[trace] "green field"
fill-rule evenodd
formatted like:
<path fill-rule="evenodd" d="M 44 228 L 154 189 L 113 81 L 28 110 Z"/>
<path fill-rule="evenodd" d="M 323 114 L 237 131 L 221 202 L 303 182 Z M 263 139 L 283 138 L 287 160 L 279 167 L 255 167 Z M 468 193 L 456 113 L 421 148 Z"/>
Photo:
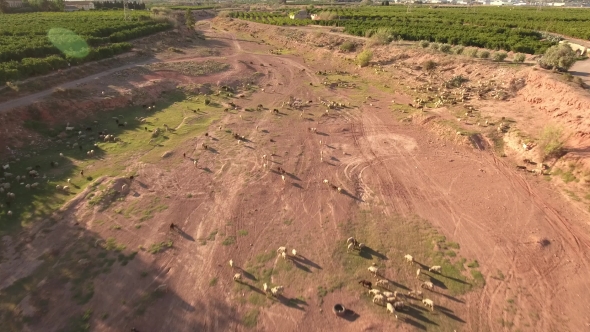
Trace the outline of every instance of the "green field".
<path fill-rule="evenodd" d="M 169 23 L 152 19 L 147 12 L 134 11 L 130 14 L 131 19 L 127 21 L 123 20 L 123 11 L 91 11 L 87 12 L 55 13 L 51 12 L 0 15 L 0 84 L 10 81 L 47 73 L 51 71 L 86 62 L 107 58 L 129 50 L 133 47 L 126 41 L 158 32 L 170 28 Z"/>
<path fill-rule="evenodd" d="M 106 130 L 121 140 L 116 142 L 104 142 L 97 139 L 97 133 L 84 131 L 86 138 L 76 132 L 68 132 L 66 136 L 57 137 L 63 129 L 66 123 L 50 127 L 41 119 L 33 114 L 31 119 L 26 121 L 25 126 L 29 129 L 37 132 L 48 139 L 42 146 L 30 146 L 23 148 L 23 152 L 18 159 L 0 160 L 1 165 L 9 164 L 10 169 L 4 171 L 0 170 L 0 174 L 10 173 L 14 175 L 0 182 L 7 182 L 11 185 L 7 192 L 15 193 L 16 197 L 12 200 L 10 208 L 2 199 L 0 211 L 0 236 L 21 228 L 48 216 L 73 197 L 83 191 L 90 185 L 90 192 L 86 198 L 91 205 L 101 204 L 116 193 L 106 190 L 103 184 L 95 181 L 103 176 L 125 176 L 134 175 L 123 172 L 130 159 L 148 162 L 161 159 L 163 151 L 170 150 L 188 138 L 205 131 L 211 122 L 221 116 L 217 104 L 204 105 L 204 98 L 198 100 L 181 92 L 176 92 L 167 96 L 158 102 L 154 111 L 147 112 L 140 106 L 130 107 L 118 110 L 118 114 L 126 114 L 118 117 L 121 123 L 128 122 L 127 126 L 120 128 L 112 118 L 89 118 L 73 124 L 78 130 L 89 127 Z M 164 122 L 177 130 L 159 136 L 150 144 L 151 132 L 156 128 L 162 129 Z M 37 166 L 40 176 L 39 178 L 14 181 L 17 175 L 26 178 L 26 168 Z M 71 189 L 67 192 L 56 190 L 56 185 L 68 185 Z M 30 184 L 35 182 L 39 183 L 37 188 L 26 189 L 24 182 Z M 136 117 L 146 117 L 146 124 L 141 124 Z M 95 156 L 91 157 L 86 154 L 89 149 L 95 150 Z M 201 113 L 194 113 L 188 109 L 201 109 Z M 142 211 L 147 219 L 152 212 Z M 59 164 L 55 167 L 49 166 L 52 161 Z M 86 170 L 83 177 L 79 175 L 80 170 Z M 67 178 L 71 178 L 71 184 L 67 183 Z M 133 215 L 134 210 L 125 212 Z M 12 216 L 8 216 L 8 211 L 12 211 Z"/>
<path fill-rule="evenodd" d="M 233 12 L 230 17 L 276 25 L 303 25 L 314 24 L 344 27 L 346 32 L 353 35 L 370 37 L 380 29 L 394 38 L 413 41 L 424 40 L 435 42 L 533 54 L 541 54 L 549 47 L 557 42 L 558 38 L 545 33 L 550 32 L 583 39 L 590 39 L 590 11 L 585 9 L 561 8 L 546 8 L 539 10 L 533 7 L 514 7 L 510 8 L 488 7 L 469 8 L 465 7 L 449 7 L 431 8 L 427 6 L 417 6 L 408 11 L 407 6 L 366 6 L 357 8 L 340 7 L 310 8 L 309 12 L 320 15 L 322 19 L 318 21 L 306 20 L 291 20 L 288 16 L 290 10 L 284 10 L 269 12 Z"/>

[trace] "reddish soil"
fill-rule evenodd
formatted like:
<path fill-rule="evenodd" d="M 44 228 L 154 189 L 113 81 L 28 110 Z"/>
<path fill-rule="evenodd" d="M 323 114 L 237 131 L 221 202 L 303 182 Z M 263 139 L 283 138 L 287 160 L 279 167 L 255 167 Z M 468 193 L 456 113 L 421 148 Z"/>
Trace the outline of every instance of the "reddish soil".
<path fill-rule="evenodd" d="M 285 37 L 278 28 L 240 22 L 215 21 L 229 31 L 207 30 L 233 71 L 204 77 L 188 77 L 169 71 L 132 76 L 126 91 L 147 90 L 137 105 L 154 99 L 177 84 L 233 84 L 257 72 L 265 73 L 257 84 L 266 90 L 236 102 L 243 108 L 280 108 L 278 116 L 270 112 L 229 114 L 209 129 L 210 138 L 198 137 L 174 149 L 172 156 L 156 163 L 130 165 L 139 174 L 122 206 L 147 209 L 146 199 L 169 196 L 168 207 L 138 230 L 113 211 L 99 211 L 81 199 L 69 205 L 49 234 L 37 234 L 22 240 L 26 247 L 15 260 L 27 261 L 76 237 L 106 238 L 114 236 L 130 249 L 173 238 L 174 247 L 155 256 L 142 250 L 125 268 L 95 277 L 94 296 L 85 307 L 93 308 L 92 331 L 123 331 L 135 327 L 140 331 L 197 331 L 247 330 L 241 319 L 246 312 L 246 288 L 236 288 L 228 262 L 231 258 L 239 268 L 255 264 L 260 253 L 273 253 L 280 246 L 297 249 L 301 256 L 296 266 L 304 272 L 289 277 L 283 299 L 261 307 L 255 331 L 363 331 L 410 330 L 443 330 L 431 322 L 445 316 L 462 331 L 581 331 L 589 328 L 588 311 L 590 256 L 589 213 L 575 207 L 548 182 L 516 170 L 508 159 L 498 157 L 485 139 L 478 150 L 466 143 L 466 137 L 445 137 L 443 128 L 415 114 L 412 122 L 404 122 L 391 110 L 392 98 L 398 105 L 413 102 L 412 88 L 420 84 L 421 71 L 412 68 L 427 59 L 449 62 L 450 72 L 440 71 L 441 77 L 463 74 L 474 80 L 493 76 L 503 83 L 514 77 L 525 77 L 527 84 L 507 101 L 471 101 L 487 118 L 513 117 L 522 131 L 536 132 L 548 121 L 577 133 L 567 141 L 567 145 L 586 147 L 590 123 L 583 117 L 589 96 L 539 70 L 505 67 L 461 60 L 402 47 L 376 49 L 376 62 L 403 53 L 413 55 L 407 60 L 384 66 L 396 80 L 368 69 L 358 69 L 344 59 L 350 56 L 312 47 L 296 36 Z M 419 314 L 402 322 L 384 314 L 349 285 L 326 295 L 321 301 L 316 295 L 318 283 L 331 279 L 331 272 L 341 269 L 332 254 L 351 235 L 346 227 L 360 229 L 366 225 L 352 219 L 364 211 L 384 220 L 418 217 L 429 222 L 437 231 L 461 245 L 460 256 L 477 258 L 486 285 L 456 298 L 443 290 L 429 295 L 440 309 L 430 314 L 417 301 L 413 307 Z M 27 328 L 32 331 L 47 331 L 48 325 L 59 329 L 67 324 L 69 315 L 76 308 L 67 289 L 53 289 L 50 283 L 39 286 L 50 300 L 47 312 Z M 92 98 L 72 108 L 67 100 L 56 100 L 53 113 L 45 112 L 47 104 L 31 108 L 28 112 L 42 111 L 41 118 L 59 123 L 65 117 L 84 118 L 77 109 L 106 110 L 124 106 L 132 98 L 114 90 L 111 100 Z M 323 87 L 317 70 L 344 70 L 358 74 L 371 85 L 362 93 Z M 403 253 L 387 251 L 383 274 L 412 286 L 413 270 L 401 269 Z M 272 55 L 267 51 L 278 48 L 239 38 L 251 33 L 277 45 L 291 41 L 289 46 L 304 55 Z M 164 283 L 169 291 L 149 304 L 143 315 L 137 315 L 137 299 Z M 358 316 L 347 321 L 330 313 L 335 302 L 354 310 Z M 311 103 L 300 113 L 280 106 L 292 96 Z M 221 241 L 201 243 L 215 231 L 235 238 L 236 244 L 222 246 Z M 92 94 L 121 79 L 110 75 L 106 80 L 82 88 Z M 246 136 L 249 140 L 241 145 L 224 137 L 218 126 Z M 17 109 L 1 119 L 15 126 L 30 115 Z M 318 98 L 352 104 L 326 113 Z M 216 152 L 199 154 L 196 146 L 206 140 Z M 345 189 L 339 194 L 321 182 L 325 178 Z M 200 172 L 180 153 L 199 157 Z M 443 109 L 433 109 L 431 116 L 455 119 Z M 122 225 L 121 231 L 110 228 L 100 220 L 108 220 Z M 165 61 L 186 61 L 204 58 L 186 55 Z M 180 226 L 181 234 L 169 233 L 170 221 Z M 403 233 L 392 239 L 374 237 L 384 243 L 403 240 Z M 285 264 L 273 255 L 270 269 Z M 287 170 L 286 181 L 282 182 L 277 166 Z M 384 83 L 395 85 L 394 92 L 380 88 Z M 284 301 L 301 296 L 306 300 L 301 303 Z M 142 271 L 150 271 L 149 278 L 137 278 Z M 248 278 L 256 293 L 262 287 Z M 264 168 L 263 154 L 269 157 L 269 168 Z M 507 310 L 507 303 L 516 303 L 516 311 Z M 287 282 L 272 276 L 275 285 Z M 522 158 L 523 152 L 514 151 L 514 158 Z M 575 155 L 587 161 L 583 150 Z M 13 146 L 21 137 L 14 132 Z M 318 133 L 309 132 L 308 127 L 317 127 Z M 311 39 L 312 32 L 299 35 Z M 112 185 L 119 188 L 127 179 Z M 100 313 L 111 313 L 101 320 Z"/>

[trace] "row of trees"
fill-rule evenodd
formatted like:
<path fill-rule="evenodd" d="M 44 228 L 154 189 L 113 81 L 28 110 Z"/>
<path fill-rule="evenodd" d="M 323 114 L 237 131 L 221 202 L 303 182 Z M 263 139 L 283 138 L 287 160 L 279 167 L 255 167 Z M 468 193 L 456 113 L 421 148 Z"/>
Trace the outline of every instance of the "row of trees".
<path fill-rule="evenodd" d="M 94 4 L 95 9 L 120 9 L 124 8 L 124 2 L 122 1 L 105 1 L 103 2 L 95 1 Z M 131 2 L 127 2 L 128 6 L 129 9 L 140 10 L 146 10 L 146 5 L 142 2 L 135 1 Z"/>
<path fill-rule="evenodd" d="M 3 83 L 36 75 L 43 75 L 55 70 L 67 68 L 72 65 L 76 65 L 87 62 L 105 59 L 124 52 L 131 50 L 132 46 L 130 43 L 116 43 L 95 48 L 89 48 L 87 57 L 81 58 L 59 55 L 53 55 L 43 58 L 25 58 L 20 61 L 12 61 L 0 63 L 0 83 Z"/>
<path fill-rule="evenodd" d="M 0 85 L 10 80 L 21 79 L 34 75 L 44 74 L 68 66 L 106 58 L 130 50 L 132 46 L 125 41 L 145 36 L 171 28 L 170 24 L 154 20 L 145 12 L 135 12 L 131 14 L 132 20 L 125 21 L 121 12 L 103 11 L 59 13 L 35 13 L 0 15 Z"/>
<path fill-rule="evenodd" d="M 23 7 L 13 8 L 9 7 L 7 0 L 0 0 L 0 13 L 8 13 L 31 12 L 64 12 L 65 4 L 64 0 L 23 0 Z"/>
<path fill-rule="evenodd" d="M 495 7 L 479 7 L 475 9 L 464 7 L 443 7 L 432 9 L 427 6 L 417 6 L 409 12 L 405 6 L 384 6 L 382 7 L 359 7 L 355 8 L 345 7 L 313 8 L 307 9 L 313 13 L 327 11 L 336 14 L 340 19 L 349 20 L 386 20 L 407 18 L 411 20 L 435 20 L 446 23 L 453 22 L 469 26 L 479 26 L 513 28 L 519 28 L 540 31 L 548 31 L 582 39 L 590 39 L 590 16 L 587 9 L 571 8 L 545 8 L 540 11 L 530 7 L 513 7 L 509 8 Z"/>
<path fill-rule="evenodd" d="M 62 53 L 50 41 L 48 37 L 48 31 L 55 27 L 65 28 L 72 31 L 90 46 L 102 46 L 107 44 L 125 41 L 144 36 L 168 29 L 171 25 L 153 20 L 146 14 L 140 15 L 135 15 L 131 17 L 141 20 L 123 21 L 122 13 L 110 12 L 43 13 L 0 15 L 0 63 L 10 61 L 19 61 L 24 58 L 39 58 Z"/>
<path fill-rule="evenodd" d="M 493 27 L 477 25 L 465 25 L 457 21 L 446 20 L 436 17 L 430 19 L 422 17 L 386 17 L 373 15 L 371 16 L 358 16 L 354 19 L 343 20 L 339 19 L 312 21 L 314 24 L 345 27 L 345 32 L 353 35 L 370 37 L 376 31 L 380 29 L 386 29 L 391 32 L 391 38 L 415 41 L 424 40 L 455 45 L 469 46 L 531 54 L 541 54 L 557 41 L 545 39 L 541 33 L 532 30 L 519 28 L 514 29 L 502 27 Z M 258 12 L 232 12 L 232 17 L 255 21 L 261 23 L 277 25 L 306 25 L 312 22 L 308 20 L 291 20 L 283 14 Z"/>

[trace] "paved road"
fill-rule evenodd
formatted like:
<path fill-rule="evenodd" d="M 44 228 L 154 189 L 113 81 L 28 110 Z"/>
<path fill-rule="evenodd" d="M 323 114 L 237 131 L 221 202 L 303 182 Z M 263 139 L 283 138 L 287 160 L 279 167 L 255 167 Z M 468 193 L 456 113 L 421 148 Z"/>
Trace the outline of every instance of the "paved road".
<path fill-rule="evenodd" d="M 40 92 L 15 99 L 6 102 L 0 103 L 0 112 L 6 111 L 18 107 L 24 106 L 32 103 L 50 95 L 57 88 L 71 88 L 75 87 L 79 84 L 88 82 L 113 73 L 119 71 L 131 68 L 156 62 L 158 61 L 156 58 L 144 61 L 107 70 L 100 73 L 91 75 L 84 78 L 62 84 Z"/>
<path fill-rule="evenodd" d="M 570 70 L 570 73 L 575 76 L 581 77 L 584 81 L 586 84 L 590 85 L 590 59 L 587 59 L 582 61 L 578 61 L 574 64 Z"/>

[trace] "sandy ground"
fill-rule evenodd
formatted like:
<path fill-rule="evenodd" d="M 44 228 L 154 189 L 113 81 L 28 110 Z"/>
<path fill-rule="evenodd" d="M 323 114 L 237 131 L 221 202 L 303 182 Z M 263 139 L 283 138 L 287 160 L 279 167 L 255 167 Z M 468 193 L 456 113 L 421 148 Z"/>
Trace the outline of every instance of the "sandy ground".
<path fill-rule="evenodd" d="M 282 271 L 271 277 L 273 285 L 285 285 L 285 296 L 260 306 L 256 331 L 327 331 L 443 330 L 472 331 L 580 331 L 588 329 L 590 284 L 585 280 L 590 271 L 588 213 L 576 208 L 544 180 L 517 171 L 508 160 L 497 157 L 485 140 L 479 150 L 441 137 L 426 123 L 400 122 L 391 109 L 392 99 L 401 104 L 413 101 L 408 89 L 393 94 L 377 87 L 385 79 L 318 52 L 315 62 L 295 55 L 269 55 L 271 47 L 241 38 L 244 30 L 233 31 L 229 24 L 227 32 L 217 28 L 206 32 L 218 42 L 221 55 L 211 58 L 224 59 L 233 66 L 231 71 L 206 77 L 193 78 L 169 72 L 152 72 L 145 80 L 166 79 L 189 84 L 209 83 L 222 84 L 255 71 L 265 73 L 258 85 L 266 89 L 238 102 L 243 109 L 262 104 L 268 109 L 279 108 L 279 114 L 244 112 L 226 115 L 210 128 L 208 138 L 200 136 L 175 148 L 173 157 L 151 164 L 128 163 L 138 174 L 123 205 L 142 207 L 146 198 L 170 196 L 167 210 L 158 213 L 147 226 L 137 230 L 110 210 L 100 212 L 79 200 L 70 205 L 60 222 L 50 226 L 51 232 L 30 236 L 13 262 L 3 261 L 2 280 L 14 274 L 6 265 L 27 262 L 19 273 L 24 276 L 42 253 L 74 239 L 115 237 L 130 248 L 173 238 L 175 247 L 155 256 L 143 251 L 124 268 L 95 277 L 93 297 L 87 305 L 95 313 L 89 323 L 95 331 L 123 331 L 135 327 L 140 331 L 197 331 L 246 330 L 241 317 L 253 307 L 252 296 L 261 292 L 261 285 L 242 269 L 260 263 L 259 254 L 273 255 L 265 267 Z M 444 287 L 444 278 L 435 278 L 443 288 L 427 295 L 438 305 L 434 313 L 428 313 L 418 301 L 407 300 L 412 312 L 398 321 L 374 305 L 351 284 L 328 293 L 321 301 L 316 295 L 318 283 L 326 283 L 341 266 L 334 253 L 351 234 L 346 229 L 396 229 L 392 222 L 418 217 L 432 225 L 437 231 L 461 245 L 460 256 L 477 259 L 486 284 L 464 295 L 453 296 Z M 49 281 L 38 286 L 50 303 L 43 316 L 26 328 L 31 331 L 57 331 L 67 324 L 69 314 L 78 307 L 69 299 L 68 289 L 53 289 Z M 371 237 L 386 248 L 372 259 L 384 266 L 382 274 L 399 283 L 399 289 L 416 288 L 413 269 L 403 266 L 404 248 L 388 249 L 390 241 L 403 241 L 403 233 L 390 239 L 376 234 Z M 363 93 L 322 87 L 318 70 L 348 70 L 371 83 Z M 294 270 L 284 271 L 286 263 L 273 254 L 279 246 L 298 249 Z M 311 102 L 300 112 L 280 107 L 290 96 Z M 333 303 L 342 303 L 357 314 L 345 320 L 330 313 Z M 203 241 L 214 232 L 235 237 L 235 245 Z M 326 114 L 318 98 L 351 104 Z M 135 302 L 160 285 L 166 285 L 167 291 L 158 299 Z M 226 137 L 217 125 L 248 137 L 244 145 Z M 230 276 L 241 270 L 250 286 L 236 286 Z M 113 230 L 100 223 L 101 219 L 122 223 L 122 230 Z M 86 87 L 98 91 L 101 85 L 118 79 L 106 75 L 101 81 Z M 180 155 L 199 156 L 200 171 Z M 323 178 L 345 189 L 341 194 L 322 183 Z M 197 153 L 201 141 L 213 146 L 209 153 Z M 361 213 L 370 213 L 371 219 L 367 225 L 355 219 Z M 402 70 L 395 73 L 401 82 L 414 76 Z M 178 234 L 169 232 L 169 222 L 177 223 L 182 231 Z M 17 247 L 17 239 L 6 237 L 4 247 Z M 143 315 L 134 314 L 143 303 L 149 303 Z M 477 107 L 492 106 L 489 101 L 471 102 Z M 287 172 L 284 182 L 276 168 L 280 165 Z M 136 277 L 142 271 L 151 271 L 146 279 Z M 190 54 L 172 61 L 195 60 Z M 230 269 L 228 259 L 235 261 L 238 268 Z M 521 95 L 512 101 L 523 102 Z M 261 26 L 253 25 L 261 35 Z"/>

